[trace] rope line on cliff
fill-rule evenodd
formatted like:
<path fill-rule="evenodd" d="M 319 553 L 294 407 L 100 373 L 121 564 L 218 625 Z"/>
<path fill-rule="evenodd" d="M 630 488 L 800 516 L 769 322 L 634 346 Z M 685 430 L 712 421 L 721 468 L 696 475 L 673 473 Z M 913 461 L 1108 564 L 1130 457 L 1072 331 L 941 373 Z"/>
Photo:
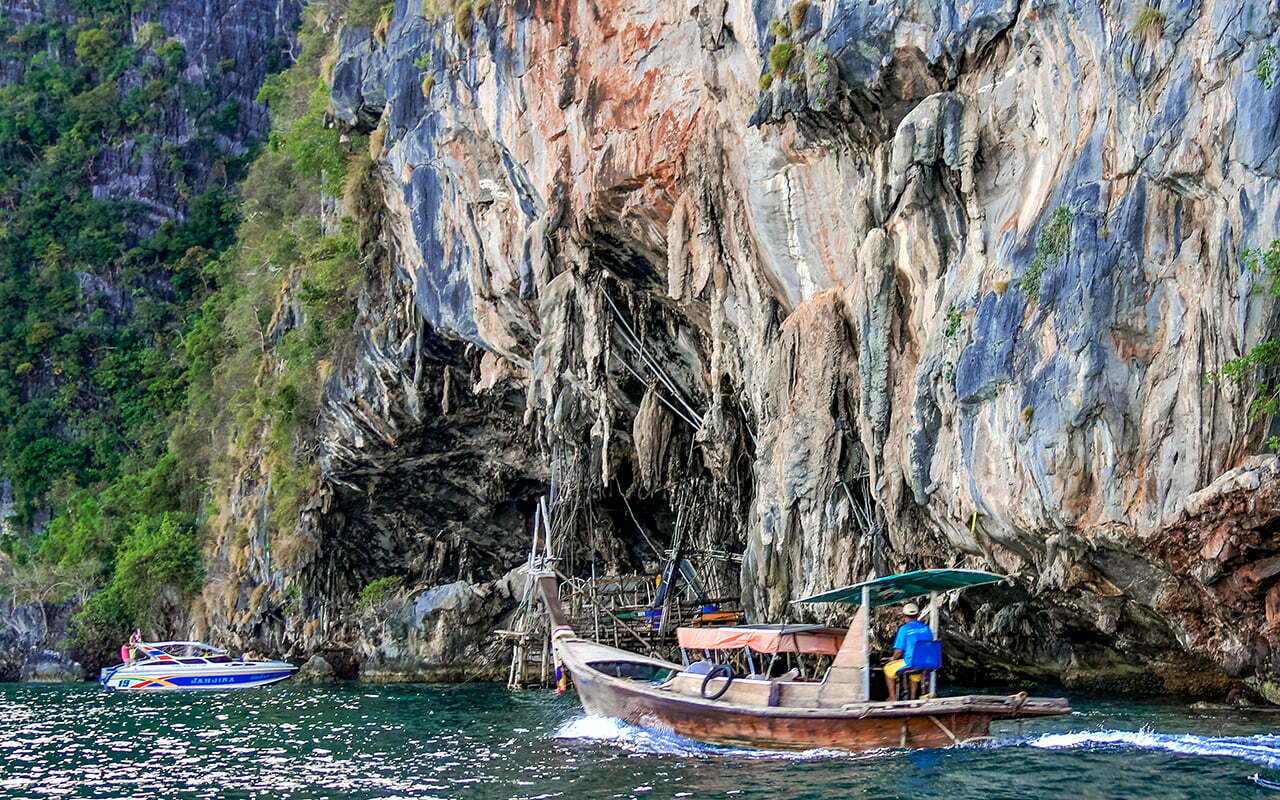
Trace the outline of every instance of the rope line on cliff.
<path fill-rule="evenodd" d="M 683 408 L 684 414 L 659 393 L 658 397 L 684 420 L 696 429 L 702 428 L 703 416 L 696 411 L 684 397 L 670 377 L 648 352 L 637 335 L 607 291 L 602 288 L 601 292 L 618 322 L 625 341 L 635 350 L 642 360 Z M 619 355 L 618 360 L 640 380 L 645 382 L 634 369 Z"/>
<path fill-rule="evenodd" d="M 655 392 L 655 396 L 676 415 L 696 430 L 701 426 L 689 418 L 660 392 Z M 649 386 L 654 384 L 653 380 L 647 379 L 618 354 L 614 353 L 616 360 L 625 367 L 635 379 L 644 385 Z"/>

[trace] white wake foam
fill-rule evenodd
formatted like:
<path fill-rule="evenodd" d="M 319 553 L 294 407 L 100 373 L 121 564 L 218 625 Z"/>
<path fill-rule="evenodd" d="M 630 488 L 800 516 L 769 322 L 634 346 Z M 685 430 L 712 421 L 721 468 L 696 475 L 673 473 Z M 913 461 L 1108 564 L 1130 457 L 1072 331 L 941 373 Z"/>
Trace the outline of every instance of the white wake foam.
<path fill-rule="evenodd" d="M 1166 752 L 1188 756 L 1236 758 L 1273 769 L 1280 769 L 1280 735 L 1264 734 L 1235 737 L 1216 737 L 1187 734 L 1160 733 L 1147 728 L 1137 730 L 1101 730 L 1043 734 L 1023 739 L 1004 739 L 971 746 L 982 749 L 1028 746 L 1043 749 L 1136 749 Z M 628 751 L 645 754 L 699 758 L 716 757 L 782 759 L 792 760 L 876 758 L 902 751 L 889 750 L 867 753 L 854 753 L 831 749 L 818 749 L 803 751 L 773 751 L 719 746 L 702 743 L 673 734 L 633 726 L 612 718 L 600 716 L 582 716 L 571 719 L 560 726 L 555 733 L 556 739 L 606 742 Z"/>
<path fill-rule="evenodd" d="M 857 754 L 831 749 L 815 749 L 803 751 L 775 751 L 730 747 L 707 744 L 669 733 L 636 727 L 613 718 L 601 716 L 583 716 L 574 718 L 561 725 L 554 734 L 556 739 L 608 742 L 627 751 L 645 754 L 687 757 L 719 757 L 801 760 L 865 757 L 869 754 Z"/>
<path fill-rule="evenodd" d="M 1238 758 L 1271 768 L 1280 768 L 1280 735 L 1265 734 L 1236 737 L 1214 737 L 1191 734 L 1165 734 L 1144 728 L 1136 731 L 1107 730 L 1044 734 L 1025 741 L 1028 746 L 1047 749 L 1100 748 L 1112 747 L 1162 751 L 1183 755 Z"/>

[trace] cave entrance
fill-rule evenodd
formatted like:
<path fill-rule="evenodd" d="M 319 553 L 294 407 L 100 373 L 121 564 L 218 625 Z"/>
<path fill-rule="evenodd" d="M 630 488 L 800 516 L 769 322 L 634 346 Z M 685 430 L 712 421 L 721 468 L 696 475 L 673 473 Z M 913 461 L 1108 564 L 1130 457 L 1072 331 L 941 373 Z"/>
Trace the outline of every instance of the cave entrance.
<path fill-rule="evenodd" d="M 571 511 L 569 504 L 542 501 L 535 516 L 535 552 L 551 553 L 551 562 L 562 575 L 560 600 L 575 631 L 595 641 L 673 661 L 680 659 L 676 628 L 739 624 L 743 619 L 738 589 L 742 547 L 715 541 L 701 517 L 707 504 L 698 502 L 698 489 L 631 498 L 615 483 L 606 490 Z M 513 642 L 509 686 L 516 689 L 547 685 L 551 678 L 546 620 L 532 595 L 521 603 L 521 612 L 511 630 L 500 632 Z"/>

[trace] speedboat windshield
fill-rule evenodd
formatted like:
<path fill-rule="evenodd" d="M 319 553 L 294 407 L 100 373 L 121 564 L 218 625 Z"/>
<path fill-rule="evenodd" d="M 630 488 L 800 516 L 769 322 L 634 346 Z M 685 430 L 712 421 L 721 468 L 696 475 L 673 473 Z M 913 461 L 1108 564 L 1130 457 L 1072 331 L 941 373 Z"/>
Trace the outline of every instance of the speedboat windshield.
<path fill-rule="evenodd" d="M 226 651 L 201 642 L 187 641 L 164 641 L 162 642 L 143 642 L 135 645 L 138 650 L 147 657 L 163 660 L 168 660 L 176 658 L 202 658 L 226 655 Z"/>

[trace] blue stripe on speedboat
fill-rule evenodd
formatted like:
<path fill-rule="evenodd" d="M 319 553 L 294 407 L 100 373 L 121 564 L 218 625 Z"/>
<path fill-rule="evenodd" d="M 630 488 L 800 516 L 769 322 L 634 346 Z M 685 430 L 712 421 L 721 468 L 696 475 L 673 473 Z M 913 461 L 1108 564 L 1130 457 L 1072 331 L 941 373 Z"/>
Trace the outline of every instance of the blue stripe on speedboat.
<path fill-rule="evenodd" d="M 284 671 L 227 675 L 208 675 L 176 676 L 168 678 L 167 682 L 175 686 L 184 687 L 201 687 L 238 685 L 285 678 L 293 674 L 292 670 Z"/>

